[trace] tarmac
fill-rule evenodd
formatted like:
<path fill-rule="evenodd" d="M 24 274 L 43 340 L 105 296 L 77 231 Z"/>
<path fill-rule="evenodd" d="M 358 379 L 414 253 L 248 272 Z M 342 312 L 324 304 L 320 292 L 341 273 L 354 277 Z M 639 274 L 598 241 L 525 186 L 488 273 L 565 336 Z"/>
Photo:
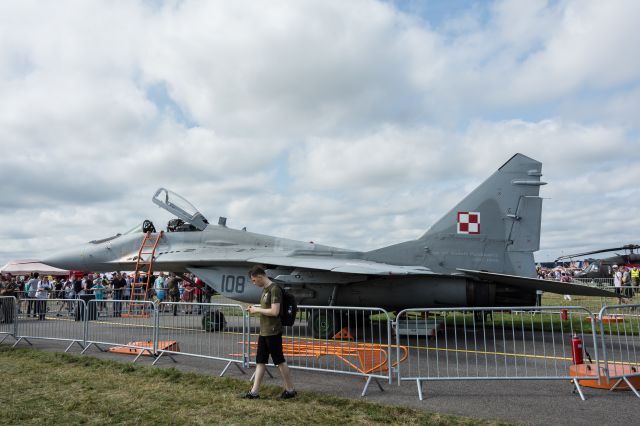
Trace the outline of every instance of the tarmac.
<path fill-rule="evenodd" d="M 455 380 L 422 382 L 424 400 L 419 401 L 416 381 L 408 381 L 389 383 L 383 379 L 377 379 L 384 391 L 371 382 L 365 397 L 360 396 L 366 381 L 363 377 L 341 374 L 294 369 L 293 375 L 298 391 L 310 391 L 390 405 L 398 405 L 426 411 L 466 416 L 473 418 L 537 425 L 561 424 L 566 425 L 585 425 L 636 424 L 640 415 L 640 400 L 630 391 L 611 391 L 583 388 L 587 401 L 582 401 L 568 380 Z M 227 367 L 227 362 L 182 355 L 172 355 L 172 357 L 162 357 L 156 364 L 157 368 L 174 367 L 182 371 L 188 371 L 217 376 Z M 84 355 L 126 363 L 134 360 L 133 356 L 100 351 L 97 347 L 90 347 Z M 64 351 L 70 343 L 53 340 L 29 339 L 35 349 L 50 351 Z M 238 368 L 231 365 L 225 372 L 225 376 L 246 380 L 248 389 L 253 369 Z M 281 380 L 277 368 L 270 367 L 273 378 L 266 377 L 265 384 L 281 385 Z M 54 321 L 32 322 L 31 327 L 54 327 Z M 154 358 L 141 356 L 136 363 L 150 366 Z M 69 353 L 78 353 L 83 349 L 78 345 L 72 345 Z M 2 345 L 12 345 L 15 341 L 9 336 Z M 239 340 L 232 340 L 226 343 L 231 346 L 237 346 Z M 183 335 L 185 348 L 190 336 Z M 20 342 L 17 347 L 28 347 L 28 343 Z"/>

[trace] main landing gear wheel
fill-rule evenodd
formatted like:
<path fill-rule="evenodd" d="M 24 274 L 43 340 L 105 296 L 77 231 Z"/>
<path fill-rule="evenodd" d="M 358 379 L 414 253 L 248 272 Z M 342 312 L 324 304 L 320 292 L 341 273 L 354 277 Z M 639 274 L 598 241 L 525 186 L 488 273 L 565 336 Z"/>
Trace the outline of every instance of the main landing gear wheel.
<path fill-rule="evenodd" d="M 344 317 L 349 321 L 344 325 L 356 329 L 363 329 L 372 325 L 372 320 L 370 319 L 371 313 L 370 311 L 348 311 Z"/>
<path fill-rule="evenodd" d="M 202 329 L 208 332 L 219 331 L 223 331 L 226 325 L 226 321 L 223 313 L 219 311 L 216 310 L 212 311 L 203 313 L 202 322 Z"/>
<path fill-rule="evenodd" d="M 325 339 L 332 338 L 340 329 L 343 324 L 342 323 L 340 314 L 330 310 L 324 310 L 316 311 L 314 310 L 308 317 L 307 323 L 308 329 L 315 338 Z"/>

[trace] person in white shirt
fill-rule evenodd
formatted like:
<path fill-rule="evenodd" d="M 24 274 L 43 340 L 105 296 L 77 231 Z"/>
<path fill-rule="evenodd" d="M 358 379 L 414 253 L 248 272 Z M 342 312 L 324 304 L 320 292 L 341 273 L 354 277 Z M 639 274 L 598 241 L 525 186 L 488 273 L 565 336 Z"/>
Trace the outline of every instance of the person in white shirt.
<path fill-rule="evenodd" d="M 35 296 L 37 300 L 35 312 L 38 314 L 38 320 L 45 320 L 46 316 L 47 308 L 47 301 L 51 287 L 49 280 L 45 277 L 38 283 L 37 290 Z"/>
<path fill-rule="evenodd" d="M 33 309 L 33 317 L 36 317 L 35 300 L 38 285 L 40 281 L 39 279 L 39 273 L 36 272 L 31 275 L 31 277 L 25 285 L 26 296 L 28 300 L 27 317 L 31 315 Z"/>
<path fill-rule="evenodd" d="M 613 265 L 613 275 L 614 281 L 615 291 L 618 295 L 620 298 L 622 296 L 621 292 L 622 288 L 622 272 L 619 270 L 617 265 Z"/>

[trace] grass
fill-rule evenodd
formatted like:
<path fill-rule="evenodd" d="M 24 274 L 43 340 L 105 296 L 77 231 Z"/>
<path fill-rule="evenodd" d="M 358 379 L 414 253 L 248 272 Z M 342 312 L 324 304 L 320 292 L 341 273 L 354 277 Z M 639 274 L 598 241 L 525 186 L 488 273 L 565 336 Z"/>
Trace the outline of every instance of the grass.
<path fill-rule="evenodd" d="M 295 400 L 281 401 L 275 400 L 281 389 L 270 385 L 263 388 L 260 400 L 242 400 L 237 396 L 248 389 L 247 382 L 236 379 L 214 377 L 164 368 L 155 368 L 98 359 L 93 357 L 0 347 L 0 405 L 2 409 L 0 424 L 38 425 L 73 424 L 99 425 L 104 424 L 145 425 L 184 424 L 262 424 L 414 424 L 459 425 L 495 424 L 499 423 L 414 410 L 409 408 L 389 406 L 312 393 L 304 391 Z"/>

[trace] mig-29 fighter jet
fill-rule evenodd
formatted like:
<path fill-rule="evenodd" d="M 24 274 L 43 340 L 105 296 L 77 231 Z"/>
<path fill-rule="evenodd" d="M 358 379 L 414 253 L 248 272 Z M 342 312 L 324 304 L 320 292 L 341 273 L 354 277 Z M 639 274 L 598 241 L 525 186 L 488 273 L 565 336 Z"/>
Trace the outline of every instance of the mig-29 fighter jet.
<path fill-rule="evenodd" d="M 255 263 L 265 265 L 269 276 L 296 296 L 297 302 L 312 305 L 326 305 L 380 307 L 390 310 L 429 307 L 535 306 L 536 290 L 564 294 L 611 297 L 616 295 L 598 288 L 537 279 L 533 253 L 539 249 L 542 199 L 539 195 L 542 163 L 517 153 L 417 239 L 365 252 L 258 234 L 244 230 L 227 228 L 223 219 L 216 225 L 209 224 L 205 217 L 183 198 L 163 188 L 157 191 L 151 201 L 179 217 L 169 222 L 166 232 L 159 235 L 150 221 L 129 232 L 105 239 L 92 241 L 76 248 L 55 254 L 44 260 L 46 264 L 67 269 L 94 271 L 135 270 L 144 233 L 158 241 L 154 259 L 154 271 L 192 272 L 217 292 L 231 299 L 252 303 L 259 301 L 261 289 L 251 285 L 247 272 Z"/>

